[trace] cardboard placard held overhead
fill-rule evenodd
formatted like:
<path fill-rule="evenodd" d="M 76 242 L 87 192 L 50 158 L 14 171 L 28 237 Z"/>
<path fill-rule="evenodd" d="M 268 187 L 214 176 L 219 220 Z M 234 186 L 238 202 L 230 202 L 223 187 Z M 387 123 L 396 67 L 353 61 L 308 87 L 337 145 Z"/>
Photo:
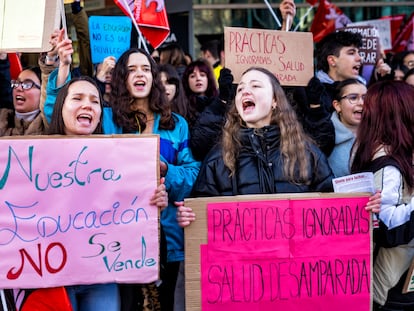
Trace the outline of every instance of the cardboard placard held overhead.
<path fill-rule="evenodd" d="M 0 0 L 0 50 L 8 52 L 41 52 L 50 50 L 49 39 L 54 30 L 60 28 L 60 17 L 59 0 L 18 0 Z"/>
<path fill-rule="evenodd" d="M 369 198 L 369 193 L 338 194 L 328 193 L 300 193 L 296 194 L 246 195 L 224 197 L 185 199 L 185 206 L 192 208 L 196 215 L 196 220 L 189 226 L 185 228 L 185 273 L 186 311 L 231 311 L 258 310 L 263 311 L 284 310 L 297 311 L 305 309 L 309 311 L 334 310 L 341 311 L 349 310 L 368 311 L 372 303 L 371 297 L 372 289 L 371 275 L 372 257 L 372 217 L 364 208 Z"/>
<path fill-rule="evenodd" d="M 242 73 L 247 69 L 253 66 L 264 67 L 271 71 L 278 78 L 281 85 L 292 86 L 306 86 L 314 74 L 313 47 L 313 37 L 311 32 L 292 32 L 258 29 L 231 27 L 224 27 L 224 34 L 225 58 L 225 66 L 231 70 L 236 83 L 239 82 Z"/>

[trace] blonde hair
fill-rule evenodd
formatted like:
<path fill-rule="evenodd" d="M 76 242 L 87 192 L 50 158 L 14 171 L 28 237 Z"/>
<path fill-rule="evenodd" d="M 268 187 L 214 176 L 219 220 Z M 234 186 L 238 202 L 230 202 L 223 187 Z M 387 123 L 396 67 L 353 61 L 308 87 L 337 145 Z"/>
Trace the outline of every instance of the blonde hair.
<path fill-rule="evenodd" d="M 311 165 L 308 153 L 310 151 L 309 144 L 311 140 L 305 133 L 297 118 L 296 114 L 288 101 L 286 96 L 276 77 L 269 70 L 259 67 L 251 67 L 242 74 L 255 70 L 263 73 L 268 76 L 273 89 L 273 94 L 277 104 L 276 108 L 272 110 L 272 114 L 270 124 L 279 126 L 280 130 L 280 150 L 282 163 L 281 163 L 284 174 L 290 182 L 294 183 L 309 184 L 311 176 L 310 175 L 309 165 Z M 230 176 L 234 175 L 236 171 L 236 164 L 241 145 L 239 135 L 241 127 L 245 127 L 244 121 L 240 117 L 234 103 L 227 114 L 227 120 L 224 126 L 222 140 L 224 164 L 230 169 Z"/>

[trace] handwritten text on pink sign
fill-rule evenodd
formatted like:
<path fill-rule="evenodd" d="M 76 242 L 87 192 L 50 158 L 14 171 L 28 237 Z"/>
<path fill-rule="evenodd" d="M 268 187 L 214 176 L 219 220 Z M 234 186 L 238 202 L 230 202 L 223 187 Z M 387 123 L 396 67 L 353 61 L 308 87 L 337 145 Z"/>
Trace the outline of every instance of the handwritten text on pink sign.
<path fill-rule="evenodd" d="M 208 244 L 201 247 L 202 310 L 294 310 L 303 310 L 306 303 L 306 310 L 369 310 L 370 302 L 370 217 L 364 208 L 368 198 L 362 198 L 258 201 L 252 202 L 216 203 L 208 204 Z"/>
<path fill-rule="evenodd" d="M 158 275 L 158 209 L 148 204 L 157 184 L 158 136 L 119 138 L 64 138 L 0 140 L 0 288 L 54 287 L 62 285 L 119 282 L 132 282 L 143 283 L 156 280 Z"/>

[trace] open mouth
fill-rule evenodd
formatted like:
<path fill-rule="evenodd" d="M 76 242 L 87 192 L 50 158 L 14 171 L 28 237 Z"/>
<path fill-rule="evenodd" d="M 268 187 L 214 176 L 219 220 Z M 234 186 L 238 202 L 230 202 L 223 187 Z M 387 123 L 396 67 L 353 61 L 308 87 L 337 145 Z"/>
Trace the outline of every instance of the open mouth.
<path fill-rule="evenodd" d="M 145 87 L 146 83 L 143 81 L 138 81 L 134 83 L 134 86 L 139 89 L 143 89 Z"/>
<path fill-rule="evenodd" d="M 91 115 L 87 114 L 81 114 L 77 116 L 77 121 L 82 124 L 86 125 L 90 125 L 92 123 L 92 119 L 93 119 Z"/>
<path fill-rule="evenodd" d="M 243 101 L 243 111 L 250 111 L 254 109 L 255 108 L 255 104 L 252 100 L 248 99 Z"/>
<path fill-rule="evenodd" d="M 362 117 L 362 112 L 364 111 L 360 110 L 357 110 L 359 111 L 354 111 L 353 113 L 355 117 L 360 118 Z"/>
<path fill-rule="evenodd" d="M 356 65 L 358 66 L 354 66 L 353 69 L 356 73 L 359 73 L 361 66 L 362 65 Z"/>
<path fill-rule="evenodd" d="M 14 97 L 16 98 L 15 99 L 16 103 L 24 103 L 26 99 L 25 98 L 25 97 L 18 95 Z"/>

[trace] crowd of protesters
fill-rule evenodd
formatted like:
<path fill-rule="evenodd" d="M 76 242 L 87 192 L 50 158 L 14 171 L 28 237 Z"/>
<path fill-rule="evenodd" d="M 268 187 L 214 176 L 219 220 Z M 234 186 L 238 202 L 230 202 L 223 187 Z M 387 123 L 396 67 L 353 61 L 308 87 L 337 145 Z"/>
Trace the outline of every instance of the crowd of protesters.
<path fill-rule="evenodd" d="M 38 66 L 24 67 L 15 80 L 11 80 L 8 55 L 0 52 L 0 135 L 4 137 L 24 135 L 158 134 L 166 143 L 160 145 L 160 186 L 155 190 L 150 203 L 160 209 L 160 281 L 152 284 L 94 284 L 92 275 L 90 285 L 73 285 L 56 289 L 17 289 L 4 291 L 8 310 L 46 310 L 53 295 L 68 303 L 53 310 L 107 310 L 111 311 L 164 310 L 185 311 L 184 228 L 197 225 L 195 212 L 184 204 L 184 199 L 190 197 L 285 193 L 333 192 L 332 179 L 360 172 L 373 172 L 377 191 L 371 194 L 365 212 L 378 214 L 379 225 L 374 234 L 373 288 L 374 310 L 414 310 L 414 293 L 401 293 L 407 273 L 414 256 L 414 219 L 412 215 L 414 208 L 414 51 L 407 51 L 379 59 L 368 81 L 361 76 L 363 65 L 359 51 L 363 42 L 360 34 L 341 31 L 330 33 L 315 45 L 316 72 L 306 87 L 284 87 L 268 69 L 254 66 L 245 71 L 238 83 L 234 83 L 231 68 L 225 68 L 222 41 L 203 45 L 200 58 L 188 60 L 179 44 L 167 44 L 150 54 L 143 49 L 131 47 L 117 59 L 109 54 L 93 71 L 88 42 L 80 43 L 80 68 L 73 68 L 73 47 L 71 39 L 65 37 L 62 29 L 50 35 L 51 49 L 39 55 Z M 282 0 L 279 9 L 285 30 L 287 20 L 295 16 L 296 8 L 293 0 Z M 77 0 L 72 5 L 72 14 L 77 16 L 79 38 L 85 38 L 85 13 Z"/>

